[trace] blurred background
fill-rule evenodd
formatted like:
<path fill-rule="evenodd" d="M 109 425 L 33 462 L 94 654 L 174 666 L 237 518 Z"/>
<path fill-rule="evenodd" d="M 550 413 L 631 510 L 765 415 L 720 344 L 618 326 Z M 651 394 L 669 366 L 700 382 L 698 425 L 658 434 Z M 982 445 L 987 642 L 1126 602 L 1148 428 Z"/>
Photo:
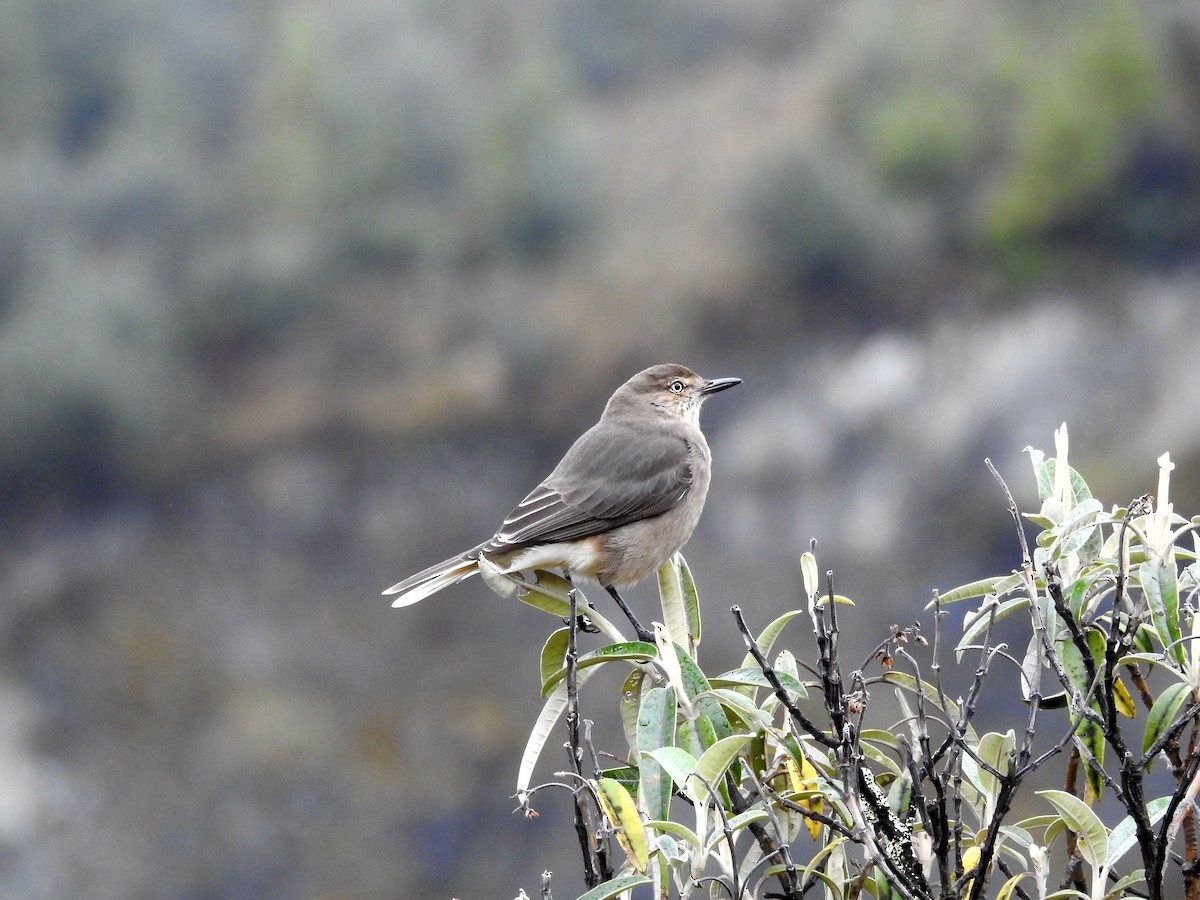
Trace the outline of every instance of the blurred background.
<path fill-rule="evenodd" d="M 1197 291 L 1200 280 L 1200 9 L 1194 2 L 805 2 L 801 0 L 340 0 L 1 0 L 0 96 L 0 896 L 42 898 L 254 898 L 511 897 L 552 868 L 557 896 L 582 889 L 566 794 L 539 794 L 535 822 L 511 814 L 517 761 L 538 708 L 537 652 L 556 621 L 471 581 L 415 608 L 392 612 L 382 588 L 487 536 L 635 370 L 666 360 L 746 382 L 705 406 L 716 471 L 707 512 L 687 552 L 707 611 L 702 663 L 713 673 L 739 665 L 743 649 L 725 610 L 739 602 L 756 628 L 800 602 L 797 559 L 812 537 L 839 590 L 858 599 L 842 651 L 852 665 L 895 623 L 922 619 L 931 590 L 1014 567 L 1018 554 L 1002 496 L 982 464 L 993 458 L 1027 510 L 1036 504 L 1025 445 L 1053 452 L 1053 427 L 1070 422 L 1073 461 L 1108 505 L 1155 489 L 1157 455 L 1172 451 L 1176 508 L 1197 513 L 1200 452 Z M 616 695 L 597 680 L 585 716 L 612 719 Z M 645 611 L 657 602 L 650 583 L 629 595 Z M 803 655 L 812 638 L 796 625 L 789 645 Z M 540 777 L 563 766 L 553 739 Z"/>

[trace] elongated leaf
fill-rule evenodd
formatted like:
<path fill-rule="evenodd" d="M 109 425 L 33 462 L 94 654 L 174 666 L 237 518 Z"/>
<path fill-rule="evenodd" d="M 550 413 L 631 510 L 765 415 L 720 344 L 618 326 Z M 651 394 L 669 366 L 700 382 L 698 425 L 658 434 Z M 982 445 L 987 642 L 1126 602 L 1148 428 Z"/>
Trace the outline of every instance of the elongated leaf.
<path fill-rule="evenodd" d="M 670 777 L 674 783 L 685 795 L 694 800 L 696 796 L 692 795 L 690 776 L 696 770 L 697 759 L 681 747 L 664 747 L 656 750 L 642 752 L 638 756 L 643 757 L 648 756 L 658 763 Z"/>
<path fill-rule="evenodd" d="M 618 842 L 633 866 L 640 873 L 645 874 L 648 868 L 649 856 L 649 848 L 643 823 L 635 804 L 627 789 L 619 781 L 609 778 L 600 778 L 596 783 L 597 796 L 604 811 L 615 831 Z"/>
<path fill-rule="evenodd" d="M 1099 770 L 1103 765 L 1107 744 L 1101 726 L 1091 719 L 1084 718 L 1080 722 L 1076 731 L 1076 738 L 1088 751 L 1094 761 L 1088 760 L 1084 767 L 1086 785 L 1085 798 L 1092 803 L 1100 801 L 1103 789 L 1103 778 Z"/>
<path fill-rule="evenodd" d="M 551 633 L 543 646 L 540 657 L 540 669 L 544 695 L 544 688 L 550 678 L 564 668 L 566 654 L 569 642 L 569 627 L 564 627 Z"/>
<path fill-rule="evenodd" d="M 1027 609 L 1029 605 L 1029 598 L 1022 596 L 997 604 L 984 604 L 976 614 L 969 614 L 964 621 L 964 629 L 963 636 L 958 642 L 956 648 L 957 660 L 961 662 L 962 656 L 968 646 L 973 645 L 978 637 L 986 631 L 993 621 L 998 622 L 1015 612 Z M 995 611 L 993 616 L 993 607 Z"/>
<path fill-rule="evenodd" d="M 622 686 L 619 704 L 619 712 L 627 745 L 633 751 L 637 751 L 637 740 L 638 722 L 642 700 L 642 688 L 647 674 L 641 668 L 634 668 L 629 674 Z"/>
<path fill-rule="evenodd" d="M 1094 559 L 1100 550 L 1099 531 L 1096 522 L 1104 517 L 1102 505 L 1096 499 L 1088 498 L 1077 504 L 1065 518 L 1059 529 L 1060 555 L 1064 557 L 1074 553 L 1079 553 L 1087 545 L 1087 554 L 1080 554 L 1081 562 L 1086 563 Z"/>
<path fill-rule="evenodd" d="M 1013 751 L 1015 750 L 1015 732 L 1011 729 L 1002 734 L 990 732 L 981 737 L 977 753 L 980 759 L 1000 773 L 1007 774 Z M 991 820 L 991 816 L 1000 788 L 1000 781 L 987 769 L 980 767 L 978 771 L 979 786 L 987 801 L 986 808 L 981 820 L 985 825 Z"/>
<path fill-rule="evenodd" d="M 1043 790 L 1036 793 L 1049 801 L 1055 807 L 1066 826 L 1078 835 L 1078 849 L 1084 860 L 1095 870 L 1108 859 L 1108 833 L 1103 823 L 1092 809 L 1076 796 L 1065 791 L 1053 790 Z"/>
<path fill-rule="evenodd" d="M 753 734 L 765 734 L 772 726 L 772 717 L 757 706 L 754 702 L 735 691 L 721 688 L 715 688 L 705 696 L 711 696 L 719 702 L 726 711 L 727 715 L 731 715 L 744 724 L 747 730 Z"/>
<path fill-rule="evenodd" d="M 690 641 L 690 649 L 693 653 L 701 640 L 701 624 L 700 607 L 698 593 L 691 571 L 681 553 L 675 553 L 675 561 L 678 569 L 681 594 L 687 621 L 687 631 Z"/>
<path fill-rule="evenodd" d="M 1087 665 L 1081 652 L 1071 639 L 1065 638 L 1060 644 L 1060 654 L 1064 670 L 1072 684 L 1081 696 L 1087 694 L 1091 684 L 1087 670 Z"/>
<path fill-rule="evenodd" d="M 577 900 L 610 900 L 640 885 L 652 883 L 651 879 L 643 875 L 626 875 L 619 876 L 592 889 L 580 896 Z"/>
<path fill-rule="evenodd" d="M 644 662 L 657 658 L 657 647 L 646 642 L 632 641 L 623 643 L 608 645 L 579 656 L 576 666 L 578 672 L 596 665 L 617 660 Z M 565 665 L 552 674 L 543 685 L 542 690 L 543 696 L 565 677 L 567 671 Z"/>
<path fill-rule="evenodd" d="M 813 552 L 807 551 L 801 554 L 800 565 L 806 600 L 806 605 L 811 603 L 819 588 L 817 564 Z M 764 655 L 768 652 L 765 648 Z"/>
<path fill-rule="evenodd" d="M 1115 677 L 1113 683 L 1114 704 L 1118 712 L 1122 715 L 1128 718 L 1135 718 L 1137 714 L 1136 705 L 1129 691 L 1120 677 Z"/>
<path fill-rule="evenodd" d="M 932 701 L 937 703 L 948 718 L 952 720 L 958 719 L 960 714 L 958 705 L 948 698 L 944 702 L 944 707 L 939 699 L 936 687 L 928 682 L 922 680 L 920 684 L 927 702 Z M 884 673 L 881 680 L 886 683 L 900 687 L 912 693 L 916 693 L 918 684 L 917 680 L 909 673 L 893 669 Z M 977 737 L 973 727 L 969 725 L 965 736 L 973 745 L 977 743 Z"/>
<path fill-rule="evenodd" d="M 1142 753 L 1146 753 L 1166 730 L 1172 725 L 1181 707 L 1191 696 L 1191 690 L 1189 685 L 1183 682 L 1176 682 L 1164 688 L 1155 701 L 1148 715 L 1143 741 Z"/>
<path fill-rule="evenodd" d="M 677 644 L 675 647 L 682 685 L 690 701 L 694 703 L 698 714 L 709 718 L 716 738 L 726 737 L 734 733 L 720 704 L 712 696 L 703 696 L 711 692 L 711 685 L 703 672 L 692 658 Z"/>
<path fill-rule="evenodd" d="M 711 682 L 714 686 L 729 687 L 749 686 L 771 688 L 770 683 L 765 674 L 757 667 L 735 669 L 712 678 Z M 786 690 L 793 694 L 799 699 L 807 698 L 807 688 L 794 676 L 785 672 L 777 672 L 780 681 Z"/>
<path fill-rule="evenodd" d="M 668 834 L 681 839 L 697 850 L 701 848 L 701 843 L 697 834 L 686 826 L 671 820 L 651 820 L 646 823 L 647 828 L 664 835 Z"/>
<path fill-rule="evenodd" d="M 520 763 L 517 782 L 517 795 L 523 795 L 528 791 L 535 766 L 542 750 L 555 724 L 567 706 L 567 681 L 561 681 L 547 699 L 532 729 Z M 596 670 L 580 671 L 577 676 L 577 684 L 582 685 Z"/>
<path fill-rule="evenodd" d="M 1165 651 L 1181 666 L 1186 665 L 1186 653 L 1179 640 L 1181 636 L 1178 612 L 1178 588 L 1174 562 L 1169 566 L 1158 565 L 1152 562 L 1145 562 L 1138 567 L 1139 575 L 1155 628 L 1162 639 Z"/>
<path fill-rule="evenodd" d="M 674 744 L 676 712 L 675 694 L 672 688 L 655 687 L 645 692 L 639 712 L 636 749 L 639 753 L 639 799 L 648 818 L 654 820 L 667 818 L 672 789 L 669 778 L 654 758 L 640 756 L 640 752 L 660 749 Z"/>
<path fill-rule="evenodd" d="M 519 588 L 518 580 L 502 572 L 501 568 L 488 559 L 486 555 L 480 554 L 477 563 L 477 567 L 482 581 L 499 596 L 506 597 L 512 596 Z"/>
<path fill-rule="evenodd" d="M 800 610 L 792 610 L 781 615 L 765 627 L 757 638 L 757 643 L 764 656 L 769 658 L 773 644 L 784 627 L 795 617 L 804 613 Z M 757 665 L 753 655 L 747 652 L 741 664 L 741 669 L 757 669 Z"/>
<path fill-rule="evenodd" d="M 534 571 L 535 580 L 531 583 L 526 581 L 518 594 L 518 598 L 529 605 L 561 618 L 566 618 L 570 613 L 570 606 L 567 598 L 569 592 L 574 586 L 558 575 L 542 570 Z M 577 606 L 578 612 L 587 612 L 586 602 L 576 588 L 578 600 Z M 497 578 L 505 577 L 497 574 Z"/>
<path fill-rule="evenodd" d="M 725 773 L 737 758 L 738 754 L 749 742 L 751 736 L 747 734 L 739 734 L 720 739 L 706 750 L 697 762 L 695 773 L 715 787 L 719 784 Z M 697 778 L 695 782 L 695 797 L 698 802 L 703 802 L 707 795 L 707 790 Z"/>
<path fill-rule="evenodd" d="M 939 592 L 938 601 L 943 605 L 983 596 L 992 593 L 999 595 L 1021 585 L 1021 580 L 1019 576 L 1010 575 L 993 576 L 964 584 L 943 592 Z M 925 605 L 927 609 L 934 607 L 938 603 L 932 600 Z"/>
<path fill-rule="evenodd" d="M 860 741 L 869 742 L 886 747 L 894 751 L 900 751 L 900 740 L 898 735 L 886 730 L 880 729 L 864 729 L 860 734 Z"/>
<path fill-rule="evenodd" d="M 1136 827 L 1131 816 L 1127 816 L 1114 827 L 1109 836 L 1109 853 L 1105 863 L 1106 867 L 1110 869 L 1130 850 L 1137 844 Z M 1155 824 L 1162 818 L 1171 801 L 1171 796 L 1155 798 L 1146 804 L 1146 811 L 1151 823 Z"/>
<path fill-rule="evenodd" d="M 1127 890 L 1135 885 L 1145 881 L 1145 871 L 1142 867 L 1109 884 L 1104 900 L 1116 900 L 1136 895 Z"/>
<path fill-rule="evenodd" d="M 1002 886 L 996 897 L 996 900 L 1008 900 L 1012 897 L 1017 886 L 1022 879 L 1028 877 L 1033 877 L 1033 874 L 1029 872 L 1022 872 L 1008 878 Z"/>
<path fill-rule="evenodd" d="M 678 570 L 673 557 L 662 563 L 657 570 L 658 583 L 664 623 L 669 640 L 674 644 L 684 647 L 690 647 L 687 616 L 684 606 Z"/>

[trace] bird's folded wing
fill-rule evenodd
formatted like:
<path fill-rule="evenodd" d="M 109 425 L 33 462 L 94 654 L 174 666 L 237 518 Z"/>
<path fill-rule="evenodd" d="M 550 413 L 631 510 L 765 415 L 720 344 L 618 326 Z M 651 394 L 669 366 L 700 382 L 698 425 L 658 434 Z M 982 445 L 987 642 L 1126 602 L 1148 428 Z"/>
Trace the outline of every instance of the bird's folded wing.
<path fill-rule="evenodd" d="M 620 525 L 661 514 L 674 507 L 686 494 L 692 482 L 688 443 L 681 435 L 667 434 L 625 433 L 609 428 L 598 440 L 595 427 L 577 440 L 554 472 L 511 512 L 489 545 L 495 548 L 518 547 L 583 537 L 608 531 Z"/>

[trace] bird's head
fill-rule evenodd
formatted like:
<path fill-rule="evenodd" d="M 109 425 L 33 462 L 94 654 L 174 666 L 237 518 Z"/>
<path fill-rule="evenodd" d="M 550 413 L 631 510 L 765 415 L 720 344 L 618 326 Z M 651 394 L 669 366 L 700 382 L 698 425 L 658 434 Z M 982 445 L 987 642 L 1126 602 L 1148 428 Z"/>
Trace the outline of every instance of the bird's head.
<path fill-rule="evenodd" d="M 629 408 L 649 409 L 668 419 L 677 419 L 698 424 L 700 406 L 708 396 L 741 383 L 741 379 L 731 378 L 705 379 L 686 367 L 678 364 L 661 364 L 646 369 L 632 377 L 614 393 L 606 408 L 606 413 Z"/>

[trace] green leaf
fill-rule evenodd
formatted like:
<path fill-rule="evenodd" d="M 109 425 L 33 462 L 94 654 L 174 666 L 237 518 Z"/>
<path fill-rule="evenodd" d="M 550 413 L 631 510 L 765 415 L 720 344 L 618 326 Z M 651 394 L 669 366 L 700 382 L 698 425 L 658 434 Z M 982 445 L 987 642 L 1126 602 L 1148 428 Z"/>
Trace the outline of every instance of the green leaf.
<path fill-rule="evenodd" d="M 637 767 L 625 765 L 606 769 L 601 772 L 601 777 L 613 779 L 621 783 L 632 795 L 636 796 L 638 789 L 638 785 L 639 771 Z"/>
<path fill-rule="evenodd" d="M 617 839 L 630 862 L 639 873 L 646 874 L 649 862 L 649 848 L 644 826 L 634 801 L 625 786 L 615 779 L 601 778 L 596 781 L 597 797 L 616 833 Z"/>
<path fill-rule="evenodd" d="M 883 746 L 895 751 L 900 751 L 900 741 L 898 735 L 886 730 L 880 729 L 864 729 L 860 734 L 860 741 Z"/>
<path fill-rule="evenodd" d="M 655 687 L 646 692 L 642 700 L 638 718 L 636 750 L 647 752 L 674 745 L 676 705 L 673 688 Z M 639 794 L 648 819 L 663 819 L 667 817 L 672 790 L 671 785 L 660 764 L 652 758 L 640 757 Z"/>
<path fill-rule="evenodd" d="M 592 889 L 580 896 L 577 900 L 610 900 L 640 885 L 652 883 L 651 879 L 643 875 L 626 875 L 619 876 Z"/>
<path fill-rule="evenodd" d="M 570 627 L 563 627 L 551 633 L 543 646 L 540 657 L 540 670 L 544 696 L 545 686 L 549 679 L 565 667 L 565 656 L 568 648 Z"/>
<path fill-rule="evenodd" d="M 680 745 L 690 753 L 698 758 L 705 750 L 716 742 L 718 738 L 711 719 L 708 715 L 700 714 L 690 720 L 686 719 L 680 723 L 678 731 Z"/>
<path fill-rule="evenodd" d="M 771 688 L 770 682 L 759 667 L 749 667 L 732 670 L 712 678 L 711 683 L 715 686 L 728 687 L 749 686 Z M 793 694 L 800 699 L 807 698 L 807 689 L 796 677 L 784 672 L 776 672 L 781 683 L 788 692 Z"/>
<path fill-rule="evenodd" d="M 567 597 L 569 592 L 574 586 L 560 576 L 543 570 L 537 570 L 533 573 L 534 581 L 524 583 L 518 594 L 518 598 L 526 604 L 561 618 L 567 618 L 570 614 L 570 605 Z M 577 612 L 586 612 L 586 603 L 577 591 L 578 602 Z"/>
<path fill-rule="evenodd" d="M 772 722 L 772 717 L 761 709 L 751 700 L 733 690 L 724 689 L 715 687 L 707 696 L 712 696 L 721 704 L 728 714 L 732 714 L 746 726 L 746 730 L 755 734 L 761 734 L 770 729 Z"/>
<path fill-rule="evenodd" d="M 1091 718 L 1081 718 L 1076 730 L 1077 738 L 1094 760 L 1085 760 L 1084 769 L 1088 792 L 1094 803 L 1101 798 L 1103 789 L 1103 779 L 1099 769 L 1103 766 L 1105 753 L 1107 744 L 1101 726 Z"/>
<path fill-rule="evenodd" d="M 1112 883 L 1104 896 L 1105 900 L 1116 900 L 1136 895 L 1127 890 L 1135 885 L 1145 881 L 1145 872 L 1144 868 L 1139 868 Z"/>
<path fill-rule="evenodd" d="M 579 656 L 576 666 L 577 671 L 615 660 L 622 660 L 644 662 L 657 658 L 657 649 L 653 644 L 639 641 L 632 641 L 623 643 L 609 645 Z M 542 690 L 543 696 L 566 676 L 567 668 L 563 666 L 549 677 L 543 685 Z"/>
<path fill-rule="evenodd" d="M 998 622 L 1015 612 L 1027 609 L 1030 601 L 1027 597 L 1022 596 L 997 604 L 995 602 L 983 604 L 977 612 L 968 614 L 964 619 L 964 632 L 956 647 L 956 658 L 960 663 L 965 650 L 973 644 L 978 636 L 984 633 L 993 622 Z"/>
<path fill-rule="evenodd" d="M 679 645 L 675 645 L 676 653 L 682 685 L 690 701 L 694 703 L 698 714 L 709 717 L 716 738 L 726 737 L 734 733 L 720 704 L 710 696 L 702 696 L 711 692 L 711 685 L 703 672 L 692 658 Z"/>
<path fill-rule="evenodd" d="M 1169 566 L 1146 562 L 1139 566 L 1139 576 L 1151 613 L 1153 623 L 1164 643 L 1164 650 L 1171 655 L 1179 666 L 1187 665 L 1184 647 L 1180 642 L 1181 634 L 1178 610 L 1178 587 L 1175 567 L 1173 561 Z"/>
<path fill-rule="evenodd" d="M 647 675 L 641 668 L 634 668 L 630 672 L 622 686 L 618 708 L 627 745 L 630 749 L 636 751 L 637 747 L 637 741 L 638 719 L 640 714 L 642 699 L 642 687 Z"/>
<path fill-rule="evenodd" d="M 781 615 L 764 628 L 757 638 L 757 643 L 764 657 L 768 658 L 774 643 L 783 628 L 795 617 L 803 614 L 802 610 L 792 610 Z M 758 668 L 753 655 L 747 652 L 741 664 L 741 669 Z"/>
<path fill-rule="evenodd" d="M 1083 655 L 1075 644 L 1069 637 L 1064 637 L 1060 643 L 1060 653 L 1064 670 L 1070 681 L 1080 695 L 1086 695 L 1090 687 L 1091 683 Z"/>
<path fill-rule="evenodd" d="M 671 820 L 651 820 L 646 823 L 646 827 L 661 834 L 669 834 L 681 839 L 696 849 L 701 849 L 701 843 L 696 833 L 687 827 Z"/>
<path fill-rule="evenodd" d="M 682 647 L 690 647 L 691 643 L 686 612 L 684 606 L 678 570 L 673 557 L 663 562 L 657 569 L 658 584 L 663 615 L 663 622 L 670 642 Z"/>
<path fill-rule="evenodd" d="M 1143 741 L 1142 754 L 1147 753 L 1150 748 L 1173 723 L 1181 707 L 1191 696 L 1191 688 L 1186 682 L 1176 682 L 1163 689 L 1154 703 L 1148 715 Z M 1154 760 L 1149 760 L 1147 767 L 1149 769 Z"/>
<path fill-rule="evenodd" d="M 687 622 L 687 632 L 690 637 L 693 650 L 701 641 L 701 620 L 698 593 L 693 576 L 682 554 L 676 552 L 675 559 L 678 568 L 680 588 Z"/>
<path fill-rule="evenodd" d="M 696 799 L 691 791 L 689 781 L 691 774 L 696 770 L 697 759 L 681 747 L 664 747 L 652 751 L 642 751 L 638 756 L 643 757 L 648 756 L 660 765 L 680 790 L 691 799 Z"/>
<path fill-rule="evenodd" d="M 720 780 L 737 758 L 738 754 L 751 738 L 750 734 L 740 734 L 722 738 L 708 748 L 696 763 L 695 773 L 715 787 L 720 784 Z M 707 797 L 707 789 L 697 780 L 695 790 L 695 799 L 700 803 Z"/>
<path fill-rule="evenodd" d="M 1007 775 L 1012 754 L 1015 749 L 1015 732 L 1011 729 L 1002 734 L 991 732 L 984 734 L 980 740 L 977 752 L 980 759 L 998 772 Z M 1000 780 L 985 768 L 979 767 L 977 771 L 978 777 L 978 786 L 987 799 L 987 809 L 981 817 L 981 821 L 988 822 L 1000 789 Z"/>
<path fill-rule="evenodd" d="M 889 788 L 887 797 L 888 807 L 892 813 L 902 820 L 907 820 L 910 813 L 913 796 L 913 783 L 911 777 L 907 771 L 903 771 L 893 781 Z"/>
<path fill-rule="evenodd" d="M 937 601 L 932 600 L 926 604 L 926 609 L 934 608 L 939 602 L 943 605 L 986 595 L 990 593 L 1001 595 L 1020 586 L 1023 582 L 1020 574 L 1011 574 L 1002 576 L 994 576 L 961 585 L 944 592 L 939 592 Z"/>
<path fill-rule="evenodd" d="M 1104 825 L 1095 812 L 1076 796 L 1065 791 L 1053 790 L 1043 790 L 1036 793 L 1049 801 L 1055 807 L 1066 826 L 1078 835 L 1078 849 L 1084 860 L 1095 870 L 1104 863 L 1108 856 L 1108 834 Z"/>

